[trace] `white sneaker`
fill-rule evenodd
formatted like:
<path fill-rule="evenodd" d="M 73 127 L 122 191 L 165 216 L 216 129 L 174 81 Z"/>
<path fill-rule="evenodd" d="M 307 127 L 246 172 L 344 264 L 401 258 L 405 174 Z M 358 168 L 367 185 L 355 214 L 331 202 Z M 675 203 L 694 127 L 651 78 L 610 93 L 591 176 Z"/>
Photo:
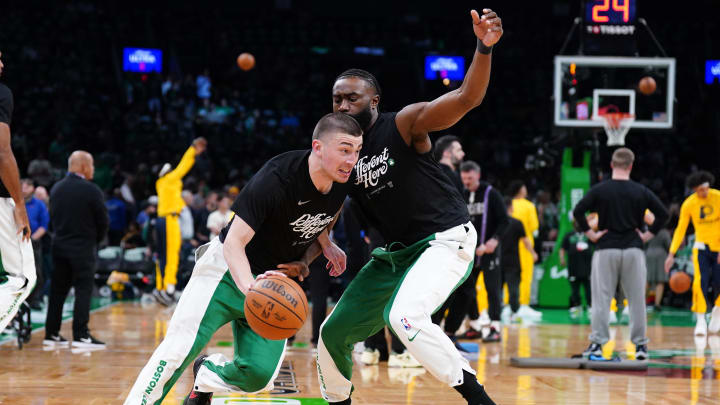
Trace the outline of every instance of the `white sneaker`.
<path fill-rule="evenodd" d="M 720 306 L 715 306 L 712 311 L 712 315 L 710 323 L 709 322 L 708 332 L 714 334 L 720 332 Z"/>
<path fill-rule="evenodd" d="M 534 310 L 530 306 L 526 305 L 521 305 L 517 313 L 520 317 L 537 318 L 541 318 L 542 316 L 542 312 Z"/>
<path fill-rule="evenodd" d="M 569 313 L 571 317 L 575 317 L 579 316 L 582 312 L 582 307 L 580 306 L 569 307 Z"/>
<path fill-rule="evenodd" d="M 614 311 L 610 311 L 609 316 L 609 323 L 612 324 L 616 324 L 618 321 L 616 313 Z"/>
<path fill-rule="evenodd" d="M 395 353 L 391 353 L 388 360 L 388 367 L 412 368 L 423 367 L 407 350 L 400 354 Z"/>
<path fill-rule="evenodd" d="M 720 359 L 720 336 L 711 336 L 708 338 L 708 342 L 711 349 L 713 359 Z"/>
<path fill-rule="evenodd" d="M 491 320 L 487 311 L 487 310 L 481 312 L 479 319 L 480 324 L 480 328 L 490 324 Z M 476 330 L 480 330 L 478 329 L 476 328 Z"/>
<path fill-rule="evenodd" d="M 706 335 L 708 331 L 708 328 L 707 323 L 705 319 L 705 315 L 703 314 L 696 314 L 697 316 L 697 321 L 696 326 L 694 330 L 694 335 Z"/>
<path fill-rule="evenodd" d="M 380 353 L 378 349 L 370 349 L 366 348 L 363 352 L 360 357 L 360 362 L 366 365 L 376 365 L 379 363 Z"/>

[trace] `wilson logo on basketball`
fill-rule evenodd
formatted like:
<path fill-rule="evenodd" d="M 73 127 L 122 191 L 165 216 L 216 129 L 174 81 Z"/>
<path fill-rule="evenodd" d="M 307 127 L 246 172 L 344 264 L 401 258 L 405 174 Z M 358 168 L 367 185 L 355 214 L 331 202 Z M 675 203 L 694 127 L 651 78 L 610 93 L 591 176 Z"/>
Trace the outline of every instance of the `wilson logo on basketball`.
<path fill-rule="evenodd" d="M 272 280 L 267 280 L 262 282 L 262 289 L 269 289 L 275 292 L 280 296 L 284 298 L 291 305 L 296 309 L 298 302 L 296 298 L 292 296 L 292 294 L 286 291 L 283 285 L 279 284 Z M 264 317 L 264 310 L 263 315 Z"/>

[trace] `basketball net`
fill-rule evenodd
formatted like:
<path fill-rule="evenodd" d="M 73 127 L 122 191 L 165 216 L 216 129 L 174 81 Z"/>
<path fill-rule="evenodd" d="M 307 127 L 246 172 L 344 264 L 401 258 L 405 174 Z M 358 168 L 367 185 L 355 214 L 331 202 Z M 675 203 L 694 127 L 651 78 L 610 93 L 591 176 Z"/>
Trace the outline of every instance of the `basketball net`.
<path fill-rule="evenodd" d="M 608 137 L 607 146 L 625 145 L 625 138 L 635 119 L 634 114 L 613 112 L 607 112 L 600 117 L 603 119 L 603 126 Z"/>

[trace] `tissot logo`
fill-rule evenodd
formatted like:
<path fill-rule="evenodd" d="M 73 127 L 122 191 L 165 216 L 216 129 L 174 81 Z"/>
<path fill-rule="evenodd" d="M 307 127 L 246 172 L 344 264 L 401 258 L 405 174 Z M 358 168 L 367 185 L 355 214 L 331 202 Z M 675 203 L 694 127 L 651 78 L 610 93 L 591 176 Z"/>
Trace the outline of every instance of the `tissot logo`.
<path fill-rule="evenodd" d="M 377 185 L 381 176 L 387 173 L 388 167 L 393 165 L 394 161 L 389 158 L 388 148 L 386 148 L 379 155 L 369 156 L 364 156 L 359 159 L 355 167 L 357 176 L 355 184 L 356 185 L 364 184 L 365 188 Z"/>

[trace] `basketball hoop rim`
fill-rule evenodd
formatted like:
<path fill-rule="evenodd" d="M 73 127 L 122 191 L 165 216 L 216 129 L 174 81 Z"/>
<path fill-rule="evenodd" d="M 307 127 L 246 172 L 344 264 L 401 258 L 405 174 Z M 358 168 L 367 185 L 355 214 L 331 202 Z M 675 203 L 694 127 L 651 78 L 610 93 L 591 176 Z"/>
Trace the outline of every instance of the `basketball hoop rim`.
<path fill-rule="evenodd" d="M 607 112 L 603 114 L 598 114 L 598 118 L 596 120 L 604 122 L 604 126 L 612 128 L 619 128 L 621 123 L 627 123 L 629 118 L 630 119 L 628 127 L 630 127 L 635 118 L 634 114 L 623 112 Z"/>

